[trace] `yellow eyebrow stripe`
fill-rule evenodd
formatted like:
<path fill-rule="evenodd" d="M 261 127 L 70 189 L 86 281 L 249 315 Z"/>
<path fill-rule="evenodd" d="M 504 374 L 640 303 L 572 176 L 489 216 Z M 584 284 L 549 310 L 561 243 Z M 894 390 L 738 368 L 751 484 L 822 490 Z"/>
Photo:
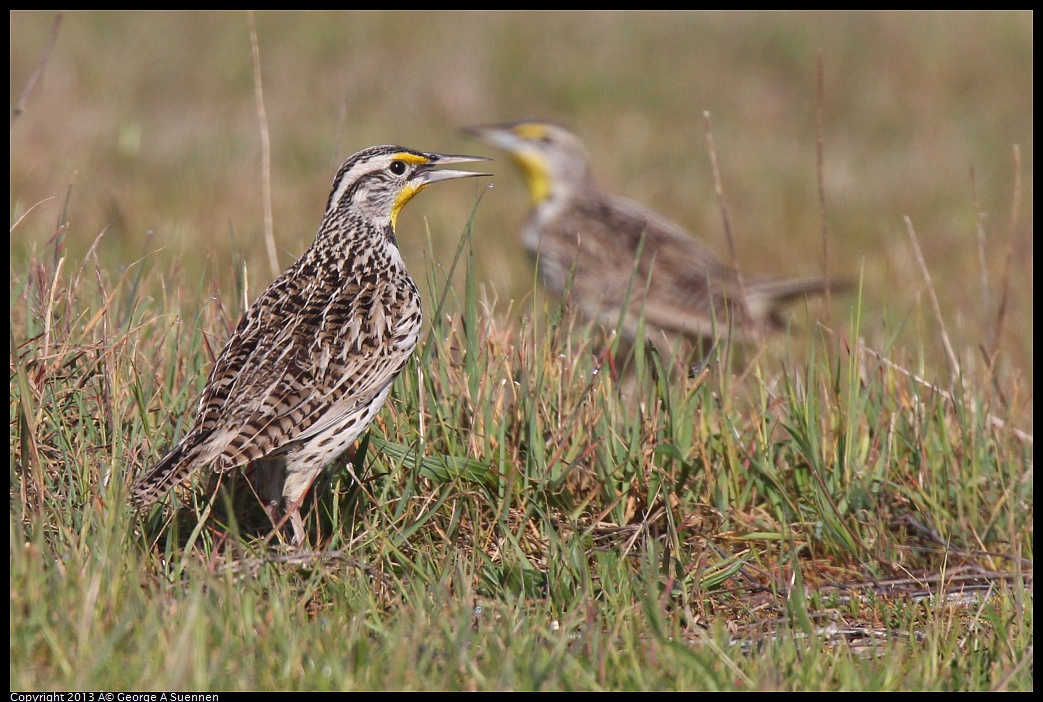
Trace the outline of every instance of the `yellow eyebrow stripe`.
<path fill-rule="evenodd" d="M 546 137 L 547 131 L 545 125 L 534 123 L 525 123 L 514 126 L 513 130 L 516 135 L 524 139 L 535 140 L 540 140 Z"/>
<path fill-rule="evenodd" d="M 400 160 L 413 165 L 423 165 L 429 163 L 429 159 L 419 155 L 407 152 L 401 152 L 391 155 L 391 159 Z"/>

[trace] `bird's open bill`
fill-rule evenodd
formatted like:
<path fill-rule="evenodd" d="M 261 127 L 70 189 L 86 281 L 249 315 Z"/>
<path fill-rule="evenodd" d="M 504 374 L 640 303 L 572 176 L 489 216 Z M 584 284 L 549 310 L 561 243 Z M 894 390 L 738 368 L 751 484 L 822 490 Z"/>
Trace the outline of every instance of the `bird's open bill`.
<path fill-rule="evenodd" d="M 431 159 L 431 163 L 415 172 L 414 179 L 418 180 L 424 184 L 428 184 L 444 180 L 459 178 L 485 176 L 493 176 L 491 173 L 446 169 L 436 171 L 436 167 L 446 164 L 467 163 L 493 160 L 487 157 L 464 155 L 456 155 L 432 153 L 427 153 L 426 156 Z"/>

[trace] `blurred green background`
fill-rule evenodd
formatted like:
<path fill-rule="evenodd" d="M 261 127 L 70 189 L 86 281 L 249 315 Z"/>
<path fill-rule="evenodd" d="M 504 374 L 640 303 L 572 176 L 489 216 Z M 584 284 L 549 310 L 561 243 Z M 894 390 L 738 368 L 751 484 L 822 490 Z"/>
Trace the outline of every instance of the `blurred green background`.
<path fill-rule="evenodd" d="M 479 192 L 476 262 L 486 295 L 500 312 L 530 310 L 534 276 L 518 237 L 529 204 L 519 176 L 502 156 L 460 135 L 459 126 L 527 117 L 565 122 L 585 139 L 602 183 L 650 206 L 689 228 L 727 259 L 727 248 L 713 186 L 702 112 L 708 110 L 741 267 L 750 275 L 810 275 L 822 270 L 822 223 L 816 167 L 817 55 L 821 48 L 824 65 L 825 190 L 832 273 L 865 278 L 862 333 L 874 344 L 908 338 L 927 361 L 930 380 L 944 374 L 938 331 L 902 217 L 909 216 L 920 240 L 953 345 L 962 357 L 976 355 L 997 315 L 1009 243 L 1011 291 L 1000 349 L 1017 375 L 1032 375 L 1033 16 L 1030 12 L 845 13 L 737 12 L 259 12 L 256 23 L 272 157 L 271 176 L 276 241 L 285 267 L 311 243 L 338 163 L 360 147 L 389 142 L 427 150 L 494 155 L 493 178 L 440 186 L 421 195 L 399 219 L 399 240 L 415 278 L 425 280 L 429 230 L 435 259 L 449 261 Z M 77 265 L 100 232 L 99 260 L 115 273 L 151 251 L 146 264 L 164 272 L 180 269 L 194 282 L 204 267 L 230 285 L 236 255 L 246 259 L 252 296 L 271 280 L 263 242 L 262 153 L 247 14 L 240 12 L 68 12 L 44 71 L 11 129 L 11 223 L 40 203 L 11 233 L 12 270 L 45 248 L 65 212 L 67 253 Z M 40 57 L 55 17 L 54 11 L 11 12 L 11 107 L 13 111 Z M 1016 144 L 1020 149 L 1020 212 L 1012 227 Z M 986 242 L 979 254 L 978 207 Z"/>

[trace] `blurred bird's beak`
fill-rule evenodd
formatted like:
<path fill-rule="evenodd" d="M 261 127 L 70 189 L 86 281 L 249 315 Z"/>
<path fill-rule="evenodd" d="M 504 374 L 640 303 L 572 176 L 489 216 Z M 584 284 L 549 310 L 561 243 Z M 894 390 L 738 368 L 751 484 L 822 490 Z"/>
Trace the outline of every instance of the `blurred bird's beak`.
<path fill-rule="evenodd" d="M 494 147 L 510 152 L 516 151 L 519 147 L 519 140 L 512 130 L 501 125 L 476 125 L 462 128 L 463 133 Z"/>

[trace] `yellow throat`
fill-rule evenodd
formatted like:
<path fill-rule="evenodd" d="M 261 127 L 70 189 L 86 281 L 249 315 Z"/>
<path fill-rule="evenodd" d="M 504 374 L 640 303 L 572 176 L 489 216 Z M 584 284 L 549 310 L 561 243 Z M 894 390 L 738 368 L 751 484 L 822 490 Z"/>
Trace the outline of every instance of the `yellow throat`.
<path fill-rule="evenodd" d="M 551 186 L 551 180 L 550 173 L 546 159 L 536 151 L 520 151 L 512 154 L 512 158 L 522 172 L 528 185 L 533 204 L 537 206 L 550 196 Z"/>
<path fill-rule="evenodd" d="M 427 187 L 427 183 L 411 183 L 400 192 L 393 205 L 391 211 L 391 225 L 394 231 L 397 226 L 397 217 L 401 211 L 409 201 L 425 188 Z M 393 158 L 412 164 L 421 165 L 427 164 L 429 159 L 409 153 L 398 153 L 393 156 Z"/>

